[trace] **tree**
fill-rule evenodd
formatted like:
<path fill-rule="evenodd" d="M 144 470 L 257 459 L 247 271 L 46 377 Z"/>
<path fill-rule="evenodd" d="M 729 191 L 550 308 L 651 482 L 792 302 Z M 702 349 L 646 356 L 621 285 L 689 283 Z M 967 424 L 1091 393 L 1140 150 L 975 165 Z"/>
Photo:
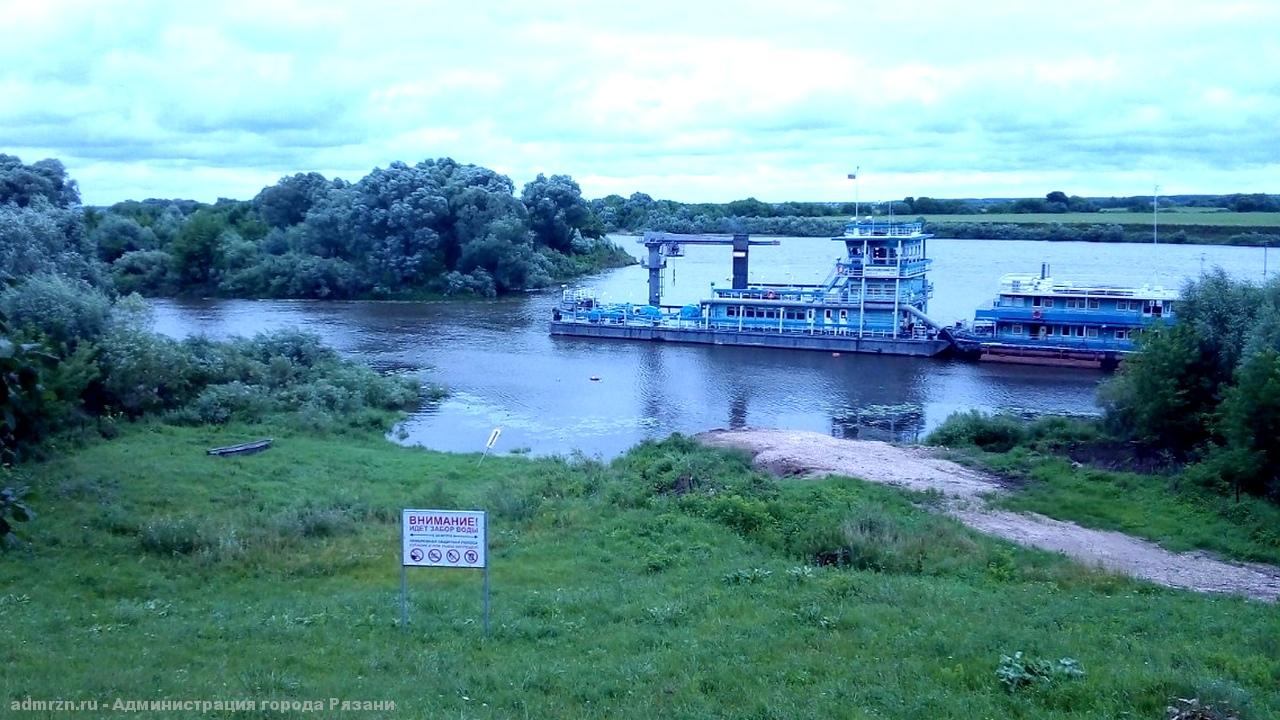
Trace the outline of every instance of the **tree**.
<path fill-rule="evenodd" d="M 27 444 L 37 438 L 38 417 L 41 411 L 43 396 L 41 381 L 42 365 L 48 358 L 37 345 L 20 343 L 13 338 L 4 320 L 0 316 L 0 463 L 5 464 L 11 463 L 19 457 Z"/>
<path fill-rule="evenodd" d="M 283 178 L 273 186 L 263 189 L 253 201 L 263 219 L 270 227 L 283 228 L 302 222 L 313 207 L 328 196 L 328 192 L 341 184 L 330 181 L 320 174 L 313 172 Z"/>
<path fill-rule="evenodd" d="M 23 277 L 40 273 L 58 273 L 99 284 L 102 280 L 102 269 L 96 258 L 92 243 L 85 232 L 82 213 L 76 210 L 53 206 L 42 196 L 26 206 L 11 204 L 0 205 L 0 276 Z"/>
<path fill-rule="evenodd" d="M 57 159 L 46 159 L 26 166 L 15 156 L 0 154 L 0 205 L 11 204 L 21 207 L 28 207 L 39 198 L 55 207 L 66 208 L 79 205 L 80 199 L 77 183 L 68 177 L 65 167 Z"/>
<path fill-rule="evenodd" d="M 220 239 L 226 228 L 225 218 L 221 214 L 206 209 L 199 211 L 190 217 L 178 232 L 168 251 L 175 262 L 175 271 L 181 282 L 189 286 L 208 287 L 216 280 L 215 268 L 220 264 Z"/>
<path fill-rule="evenodd" d="M 728 203 L 725 210 L 729 215 L 744 217 L 768 217 L 773 215 L 772 206 L 753 197 L 746 198 L 748 199 L 733 201 Z"/>
<path fill-rule="evenodd" d="M 1267 349 L 1253 356 L 1243 363 L 1237 375 L 1235 386 L 1228 390 L 1221 407 L 1222 429 L 1229 448 L 1245 452 L 1250 461 L 1242 474 L 1246 484 L 1242 489 L 1253 494 L 1267 494 L 1280 499 L 1280 434 L 1280 353 L 1272 349 Z"/>
<path fill-rule="evenodd" d="M 100 291 L 80 280 L 73 280 L 57 274 L 38 274 L 0 292 L 0 310 L 14 329 L 34 331 L 48 340 L 48 344 L 54 348 L 74 349 L 77 345 L 96 341 L 106 328 L 111 301 Z"/>
<path fill-rule="evenodd" d="M 572 252 L 574 239 L 585 236 L 599 237 L 598 223 L 582 198 L 579 185 L 568 175 L 553 175 L 549 178 L 540 173 L 535 180 L 525 185 L 522 194 L 522 200 L 529 213 L 529 224 L 533 231 L 536 243 L 564 253 Z"/>
<path fill-rule="evenodd" d="M 125 253 L 111 265 L 111 274 L 116 290 L 123 296 L 134 292 L 147 297 L 161 297 L 173 294 L 177 289 L 177 277 L 174 270 L 176 263 L 169 253 L 159 250 L 139 250 Z"/>
<path fill-rule="evenodd" d="M 1202 357 L 1195 332 L 1188 326 L 1180 322 L 1170 328 L 1151 328 L 1140 339 L 1140 352 L 1128 360 L 1120 373 L 1102 387 L 1099 395 L 1106 413 L 1106 422 L 1113 431 L 1152 446 L 1168 449 L 1183 457 L 1210 438 L 1209 420 L 1217 405 L 1218 388 L 1211 379 L 1212 358 Z"/>
<path fill-rule="evenodd" d="M 133 219 L 114 214 L 106 214 L 90 234 L 91 243 L 96 246 L 99 258 L 108 263 L 113 262 L 122 255 L 128 252 L 154 249 L 157 245 L 156 235 L 150 228 L 145 228 Z"/>

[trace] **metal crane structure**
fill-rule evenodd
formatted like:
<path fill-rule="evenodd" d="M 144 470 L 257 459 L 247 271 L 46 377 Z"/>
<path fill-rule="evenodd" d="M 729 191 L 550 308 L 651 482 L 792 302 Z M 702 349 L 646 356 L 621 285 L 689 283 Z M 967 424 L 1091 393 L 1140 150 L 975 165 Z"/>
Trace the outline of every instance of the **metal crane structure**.
<path fill-rule="evenodd" d="M 746 234 L 723 235 L 701 234 L 685 234 L 658 232 L 645 232 L 644 237 L 637 241 L 647 248 L 647 259 L 642 266 L 648 270 L 648 305 L 659 308 L 662 292 L 662 270 L 667 267 L 666 258 L 684 256 L 684 245 L 732 245 L 732 289 L 747 289 L 749 246 L 780 245 L 779 240 L 753 240 Z"/>

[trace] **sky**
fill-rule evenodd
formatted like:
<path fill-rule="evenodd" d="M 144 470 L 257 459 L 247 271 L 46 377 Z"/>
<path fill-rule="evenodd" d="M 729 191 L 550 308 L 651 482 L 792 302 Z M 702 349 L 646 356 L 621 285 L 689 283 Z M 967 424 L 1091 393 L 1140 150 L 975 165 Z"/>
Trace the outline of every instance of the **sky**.
<path fill-rule="evenodd" d="M 1280 192 L 1280 0 L 1059 2 L 863 0 L 571 2 L 417 2 L 262 0 L 197 3 L 0 0 L 0 150 L 29 162 L 55 156 L 67 166 L 88 205 L 144 198 L 247 199 L 285 175 L 314 171 L 355 181 L 377 166 L 442 157 L 492 167 L 522 185 L 540 173 L 572 175 L 588 197 L 639 192 L 689 202 L 885 199 L 907 197 L 1026 197 L 1057 190 L 1087 196 L 1197 193 Z"/>

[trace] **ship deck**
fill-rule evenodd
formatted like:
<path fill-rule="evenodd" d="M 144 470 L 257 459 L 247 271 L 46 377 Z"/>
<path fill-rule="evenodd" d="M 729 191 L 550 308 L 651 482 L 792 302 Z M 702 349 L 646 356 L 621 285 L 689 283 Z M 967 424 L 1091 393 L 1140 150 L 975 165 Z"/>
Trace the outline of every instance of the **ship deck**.
<path fill-rule="evenodd" d="M 950 342 L 939 338 L 897 338 L 877 336 L 858 337 L 852 334 L 826 334 L 784 333 L 765 331 L 716 329 L 691 326 L 687 327 L 617 323 L 589 323 L 570 321 L 551 321 L 549 330 L 553 336 L 561 336 L 733 346 L 791 349 L 923 357 L 933 357 L 948 351 Z"/>

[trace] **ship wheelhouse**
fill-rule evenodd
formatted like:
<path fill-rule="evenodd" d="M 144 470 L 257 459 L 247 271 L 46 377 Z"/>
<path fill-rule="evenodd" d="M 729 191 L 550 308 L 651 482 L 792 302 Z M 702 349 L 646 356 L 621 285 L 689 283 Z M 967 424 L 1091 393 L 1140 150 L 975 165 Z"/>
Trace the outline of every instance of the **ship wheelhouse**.
<path fill-rule="evenodd" d="M 935 337 L 937 325 L 927 317 L 927 305 L 933 289 L 926 276 L 932 260 L 927 257 L 927 238 L 920 223 L 867 220 L 849 222 L 844 235 L 832 239 L 845 243 L 845 256 L 837 261 L 826 281 L 820 285 L 784 285 L 754 284 L 744 288 L 712 288 L 712 296 L 701 304 L 700 313 L 708 327 L 740 331 L 794 332 L 897 339 Z"/>

